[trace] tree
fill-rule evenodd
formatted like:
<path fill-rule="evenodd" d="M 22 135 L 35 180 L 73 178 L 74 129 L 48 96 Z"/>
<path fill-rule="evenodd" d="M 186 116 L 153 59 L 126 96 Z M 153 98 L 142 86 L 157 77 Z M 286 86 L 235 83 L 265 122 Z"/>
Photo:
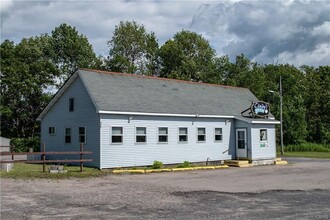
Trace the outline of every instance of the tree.
<path fill-rule="evenodd" d="M 304 104 L 304 99 L 306 92 L 305 83 L 305 78 L 302 72 L 294 66 L 287 64 L 281 64 L 277 65 L 267 65 L 263 68 L 267 77 L 266 86 L 269 90 L 279 91 L 279 76 L 282 76 L 283 98 L 283 130 L 284 144 L 298 144 L 303 142 L 306 140 L 307 130 L 306 131 L 307 126 L 305 118 L 306 118 L 306 108 Z M 264 100 L 269 100 L 273 113 L 277 119 L 280 117 L 280 109 L 279 97 L 273 94 L 268 93 L 268 98 L 266 95 Z M 279 135 L 279 132 L 276 133 Z"/>
<path fill-rule="evenodd" d="M 330 116 L 329 112 L 330 106 L 330 66 L 321 66 L 317 68 L 303 66 L 302 69 L 306 74 L 306 89 L 307 91 L 305 99 L 305 105 L 307 110 L 306 114 L 307 128 L 308 133 L 307 140 L 311 142 L 321 143 L 326 144 L 330 144 Z"/>
<path fill-rule="evenodd" d="M 51 40 L 51 48 L 50 54 L 54 63 L 60 71 L 60 82 L 58 86 L 61 86 L 70 75 L 78 68 L 97 68 L 101 61 L 99 61 L 94 52 L 92 46 L 88 41 L 87 37 L 81 34 L 79 34 L 75 27 L 63 23 L 52 31 Z"/>
<path fill-rule="evenodd" d="M 158 51 L 159 49 L 158 43 L 154 33 L 147 33 L 143 25 L 139 25 L 134 21 L 131 22 L 129 21 L 124 22 L 122 21 L 117 25 L 116 25 L 112 39 L 108 41 L 109 51 L 109 55 L 108 70 L 114 71 L 138 74 L 154 75 L 158 75 L 159 65 Z"/>
<path fill-rule="evenodd" d="M 34 137 L 39 131 L 38 123 L 36 121 L 37 117 L 48 103 L 50 99 L 50 95 L 44 92 L 47 87 L 55 83 L 54 79 L 58 76 L 58 72 L 55 66 L 50 60 L 46 52 L 45 45 L 48 45 L 50 38 L 46 35 L 24 39 L 17 45 L 12 42 L 5 40 L 1 45 L 1 131 L 1 135 L 8 137 Z"/>
<path fill-rule="evenodd" d="M 209 42 L 200 35 L 196 33 L 185 30 L 176 33 L 173 39 L 167 41 L 160 49 L 160 54 L 162 65 L 161 76 L 171 78 L 175 78 L 188 80 L 208 82 L 209 78 L 212 76 L 214 67 L 213 63 L 215 56 L 215 50 L 210 46 Z"/>

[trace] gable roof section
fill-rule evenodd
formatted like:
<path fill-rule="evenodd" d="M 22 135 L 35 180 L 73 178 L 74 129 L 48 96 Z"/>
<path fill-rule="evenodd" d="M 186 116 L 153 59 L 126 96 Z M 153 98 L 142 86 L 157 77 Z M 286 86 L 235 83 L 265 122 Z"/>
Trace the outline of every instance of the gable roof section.
<path fill-rule="evenodd" d="M 240 116 L 242 111 L 250 107 L 252 101 L 257 101 L 257 99 L 248 89 L 236 87 L 225 86 L 213 84 L 200 83 L 162 78 L 109 72 L 85 69 L 79 69 L 78 74 L 81 78 L 96 108 L 98 113 L 129 114 L 176 116 L 224 117 L 232 118 L 236 116 Z"/>

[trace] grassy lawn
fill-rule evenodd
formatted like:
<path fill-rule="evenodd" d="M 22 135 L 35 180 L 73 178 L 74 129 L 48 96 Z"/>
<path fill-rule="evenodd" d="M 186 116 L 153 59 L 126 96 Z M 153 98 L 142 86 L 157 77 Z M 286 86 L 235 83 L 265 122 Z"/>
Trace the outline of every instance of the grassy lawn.
<path fill-rule="evenodd" d="M 296 151 L 294 152 L 284 152 L 284 156 L 297 157 L 315 158 L 328 159 L 330 159 L 330 152 L 314 152 L 302 151 L 300 152 Z M 280 157 L 281 157 L 280 153 L 278 153 L 277 156 Z"/>
<path fill-rule="evenodd" d="M 30 164 L 18 163 L 14 164 L 13 169 L 9 172 L 0 171 L 0 177 L 3 178 L 41 178 L 60 179 L 74 177 L 78 178 L 93 177 L 98 177 L 103 176 L 108 174 L 108 172 L 106 171 L 101 171 L 97 169 L 84 167 L 82 174 L 80 171 L 80 167 L 78 166 L 69 166 L 65 167 L 65 170 L 67 170 L 67 173 L 51 173 L 47 172 L 49 167 L 50 166 L 46 165 L 46 171 L 44 174 L 42 171 L 43 169 L 41 164 Z"/>

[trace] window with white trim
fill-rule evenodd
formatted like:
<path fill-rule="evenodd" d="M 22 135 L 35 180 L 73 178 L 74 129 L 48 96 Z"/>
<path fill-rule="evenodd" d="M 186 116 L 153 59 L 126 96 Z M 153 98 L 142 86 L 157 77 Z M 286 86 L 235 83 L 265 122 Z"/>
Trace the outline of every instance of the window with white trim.
<path fill-rule="evenodd" d="M 65 143 L 71 143 L 71 128 L 65 128 Z"/>
<path fill-rule="evenodd" d="M 184 127 L 180 127 L 182 128 L 179 128 L 179 142 L 188 142 L 188 128 Z"/>
<path fill-rule="evenodd" d="M 136 127 L 136 143 L 146 143 L 147 137 L 147 128 L 145 127 Z"/>
<path fill-rule="evenodd" d="M 56 133 L 56 128 L 54 127 L 49 127 L 49 135 L 55 135 Z"/>
<path fill-rule="evenodd" d="M 158 142 L 161 143 L 167 143 L 168 141 L 168 128 L 166 127 L 159 127 L 158 130 Z"/>
<path fill-rule="evenodd" d="M 267 129 L 260 129 L 260 141 L 267 141 Z"/>
<path fill-rule="evenodd" d="M 197 137 L 197 141 L 200 142 L 205 142 L 206 140 L 206 129 L 204 128 L 197 128 L 197 134 L 198 132 Z"/>
<path fill-rule="evenodd" d="M 214 140 L 217 142 L 219 142 L 223 140 L 222 128 L 215 128 L 214 133 Z"/>
<path fill-rule="evenodd" d="M 79 127 L 78 129 L 79 137 L 78 135 L 79 139 L 79 143 L 86 143 L 86 127 Z"/>
<path fill-rule="evenodd" d="M 111 143 L 115 144 L 119 144 L 123 143 L 123 127 L 112 127 L 111 130 Z"/>

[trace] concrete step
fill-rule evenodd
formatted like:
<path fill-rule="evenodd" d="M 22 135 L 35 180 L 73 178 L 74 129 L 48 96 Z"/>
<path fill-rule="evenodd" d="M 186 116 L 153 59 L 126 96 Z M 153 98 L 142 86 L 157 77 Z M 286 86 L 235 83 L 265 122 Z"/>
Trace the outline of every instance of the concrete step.
<path fill-rule="evenodd" d="M 234 166 L 245 165 L 249 164 L 249 161 L 247 160 L 227 160 L 226 159 L 225 164 L 229 166 Z"/>
<path fill-rule="evenodd" d="M 225 164 L 231 167 L 250 167 L 254 165 L 252 164 L 250 164 L 248 160 L 227 160 L 226 159 Z"/>
<path fill-rule="evenodd" d="M 274 165 L 274 164 L 276 160 L 277 159 L 261 159 L 257 160 L 252 160 L 252 161 L 251 163 L 256 166 L 267 165 Z"/>
<path fill-rule="evenodd" d="M 281 160 L 279 161 L 275 161 L 275 165 L 286 165 L 289 163 L 287 161 Z"/>

